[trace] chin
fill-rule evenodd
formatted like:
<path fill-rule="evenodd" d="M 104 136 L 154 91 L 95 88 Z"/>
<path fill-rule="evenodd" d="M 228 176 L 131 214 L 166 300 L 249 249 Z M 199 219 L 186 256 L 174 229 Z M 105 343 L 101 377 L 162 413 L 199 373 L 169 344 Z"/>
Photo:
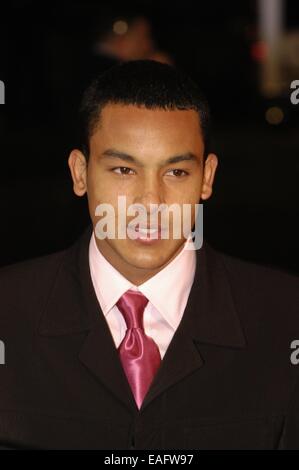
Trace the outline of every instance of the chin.
<path fill-rule="evenodd" d="M 129 263 L 136 268 L 150 270 L 154 270 L 158 269 L 162 266 L 168 261 L 166 260 L 162 260 L 150 259 L 152 260 L 147 259 L 143 260 L 138 260 L 134 259 L 132 260 L 128 260 Z"/>
<path fill-rule="evenodd" d="M 158 269 L 163 266 L 172 258 L 174 253 L 176 250 L 166 253 L 165 250 L 161 250 L 161 252 L 155 252 L 157 253 L 152 252 L 144 253 L 146 252 L 138 253 L 136 249 L 134 252 L 128 253 L 122 258 L 126 260 L 126 262 L 135 267 L 141 269 L 154 269 L 152 270 Z"/>

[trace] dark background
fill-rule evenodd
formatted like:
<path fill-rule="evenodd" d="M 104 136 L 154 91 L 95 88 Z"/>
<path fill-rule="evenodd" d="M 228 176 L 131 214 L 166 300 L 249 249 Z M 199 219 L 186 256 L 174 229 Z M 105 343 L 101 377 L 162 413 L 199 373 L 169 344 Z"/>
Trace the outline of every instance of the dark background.
<path fill-rule="evenodd" d="M 116 2 L 83 1 L 41 2 L 14 0 L 5 11 L 1 5 L 0 29 L 0 79 L 5 82 L 5 105 L 0 105 L 0 134 L 1 180 L 0 192 L 1 234 L 0 265 L 4 265 L 63 249 L 75 240 L 89 221 L 86 199 L 76 197 L 73 193 L 67 163 L 68 154 L 76 144 L 75 115 L 82 91 L 92 76 L 113 64 L 114 60 L 94 55 L 92 45 L 95 37 L 106 29 L 111 18 L 126 15 L 143 14 L 150 20 L 157 46 L 171 55 L 178 66 L 186 70 L 200 85 L 209 99 L 213 117 L 213 149 L 218 155 L 219 161 L 213 197 L 204 205 L 204 235 L 212 245 L 229 254 L 260 263 L 299 273 L 298 235 L 299 197 L 299 106 L 291 105 L 289 95 L 278 96 L 270 100 L 261 95 L 258 85 L 259 62 L 254 58 L 254 46 L 257 40 L 257 7 L 255 1 L 162 1 Z M 294 1 L 284 1 L 285 29 L 299 28 L 299 5 Z M 279 105 L 283 110 L 285 119 L 278 125 L 270 125 L 265 118 L 265 112 L 270 105 Z M 290 80 L 299 79 L 299 73 Z"/>

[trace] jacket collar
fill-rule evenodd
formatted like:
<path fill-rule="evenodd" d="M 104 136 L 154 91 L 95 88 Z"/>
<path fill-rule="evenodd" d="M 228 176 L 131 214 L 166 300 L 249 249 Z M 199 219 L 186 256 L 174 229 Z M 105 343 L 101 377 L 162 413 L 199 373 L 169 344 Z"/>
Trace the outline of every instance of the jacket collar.
<path fill-rule="evenodd" d="M 86 331 L 86 337 L 78 354 L 79 360 L 99 379 L 129 408 L 138 411 L 125 376 L 107 323 L 101 310 L 93 287 L 89 269 L 88 252 L 93 225 L 89 225 L 79 239 L 65 253 L 38 328 L 38 334 L 45 337 L 78 334 Z M 246 342 L 234 302 L 227 272 L 220 254 L 204 241 L 201 249 L 196 252 L 197 261 L 194 280 L 183 317 L 167 350 L 159 369 L 144 401 L 141 410 L 171 385 L 203 366 L 203 361 L 196 343 L 203 343 L 232 348 L 245 348 Z"/>

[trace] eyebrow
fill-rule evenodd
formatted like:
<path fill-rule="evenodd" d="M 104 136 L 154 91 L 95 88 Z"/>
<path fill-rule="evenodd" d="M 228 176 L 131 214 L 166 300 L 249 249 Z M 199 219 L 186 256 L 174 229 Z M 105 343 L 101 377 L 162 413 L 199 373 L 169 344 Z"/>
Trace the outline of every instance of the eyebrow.
<path fill-rule="evenodd" d="M 103 157 L 114 158 L 122 159 L 123 160 L 130 163 L 133 163 L 139 166 L 144 166 L 140 161 L 131 155 L 125 153 L 114 149 L 106 149 L 102 154 Z M 169 164 L 173 164 L 178 163 L 184 161 L 190 161 L 194 162 L 195 161 L 199 162 L 199 160 L 196 156 L 196 155 L 191 152 L 186 152 L 186 153 L 179 155 L 175 155 L 165 160 L 161 163 L 161 166 Z"/>

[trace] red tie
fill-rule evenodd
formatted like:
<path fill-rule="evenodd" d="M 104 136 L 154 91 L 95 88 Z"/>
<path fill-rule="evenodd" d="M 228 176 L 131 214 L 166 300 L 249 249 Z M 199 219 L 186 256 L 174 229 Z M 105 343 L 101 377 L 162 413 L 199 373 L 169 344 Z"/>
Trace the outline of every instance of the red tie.
<path fill-rule="evenodd" d="M 118 349 L 121 361 L 137 405 L 139 409 L 148 390 L 161 361 L 160 353 L 157 345 L 152 338 L 146 335 L 143 326 L 143 316 L 144 310 L 149 300 L 139 291 L 129 290 L 120 298 L 116 304 L 123 316 L 127 326 L 126 333 Z"/>

